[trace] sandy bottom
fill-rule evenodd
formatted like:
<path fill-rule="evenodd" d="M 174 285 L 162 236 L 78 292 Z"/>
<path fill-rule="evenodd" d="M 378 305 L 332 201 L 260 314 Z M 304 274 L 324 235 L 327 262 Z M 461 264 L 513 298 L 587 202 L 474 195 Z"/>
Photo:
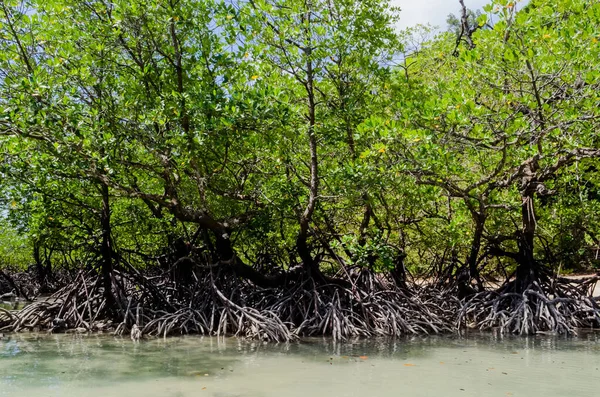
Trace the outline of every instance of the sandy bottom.
<path fill-rule="evenodd" d="M 204 396 L 307 397 L 358 396 L 362 397 L 431 396 L 520 396 L 570 397 L 595 395 L 600 377 L 600 334 L 591 333 L 574 340 L 544 337 L 499 339 L 491 335 L 466 339 L 445 337 L 417 338 L 400 342 L 367 342 L 342 345 L 320 340 L 305 344 L 285 345 L 263 345 L 230 339 L 222 340 L 211 338 L 178 338 L 134 344 L 130 341 L 103 337 L 78 337 L 65 335 L 49 337 L 12 337 L 0 343 L 0 396 L 23 397 L 49 396 L 179 397 Z"/>

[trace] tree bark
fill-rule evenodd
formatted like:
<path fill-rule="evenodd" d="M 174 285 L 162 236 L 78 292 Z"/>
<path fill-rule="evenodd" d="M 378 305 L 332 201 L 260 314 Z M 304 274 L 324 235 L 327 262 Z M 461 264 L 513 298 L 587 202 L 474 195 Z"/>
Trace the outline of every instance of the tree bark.
<path fill-rule="evenodd" d="M 523 286 L 533 280 L 537 279 L 537 268 L 534 256 L 534 241 L 537 223 L 535 218 L 534 199 L 534 193 L 530 187 L 522 197 L 521 213 L 522 219 L 522 229 L 518 240 L 519 250 L 519 261 L 516 274 L 517 283 Z"/>
<path fill-rule="evenodd" d="M 309 227 L 315 208 L 317 200 L 319 185 L 318 164 L 317 141 L 315 128 L 316 122 L 316 103 L 314 89 L 314 74 L 313 63 L 311 59 L 312 53 L 312 43 L 310 40 L 310 28 L 307 28 L 308 44 L 304 51 L 306 58 L 306 79 L 305 88 L 307 93 L 308 107 L 308 125 L 307 132 L 309 144 L 310 160 L 310 171 L 309 194 L 307 205 L 300 217 L 300 230 L 296 240 L 296 245 L 298 253 L 308 276 L 317 279 L 321 276 L 318 263 L 315 262 L 307 242 L 308 238 Z M 312 14 L 312 10 L 308 9 L 305 16 L 308 26 L 310 26 Z"/>
<path fill-rule="evenodd" d="M 396 285 L 400 288 L 404 290 L 408 290 L 407 283 L 406 268 L 404 262 L 407 255 L 403 252 L 399 252 L 395 259 L 394 264 L 394 269 L 390 272 Z"/>
<path fill-rule="evenodd" d="M 46 268 L 41 258 L 40 251 L 40 245 L 36 240 L 33 245 L 33 255 L 37 273 L 37 277 L 40 288 L 39 291 L 43 293 L 47 292 L 48 288 L 47 283 L 47 279 Z"/>
<path fill-rule="evenodd" d="M 19 287 L 12 277 L 8 274 L 0 270 L 0 276 L 5 279 L 15 292 L 15 294 L 24 298 L 27 300 L 31 300 L 30 299 L 26 294 L 24 290 Z"/>
<path fill-rule="evenodd" d="M 479 253 L 481 249 L 481 243 L 483 235 L 486 217 L 485 214 L 479 213 L 476 215 L 474 215 L 475 229 L 468 257 L 466 262 L 468 267 L 469 272 L 469 276 L 471 279 L 475 279 L 480 286 L 481 283 L 479 275 L 478 265 Z"/>
<path fill-rule="evenodd" d="M 114 296 L 112 292 L 112 283 L 113 261 L 111 235 L 111 214 L 109 192 L 109 186 L 103 182 L 101 186 L 102 202 L 101 220 L 102 240 L 100 249 L 101 259 L 101 270 L 104 292 L 104 298 L 106 301 L 106 308 L 110 311 L 114 311 L 116 307 L 116 304 Z"/>
<path fill-rule="evenodd" d="M 522 229 L 520 232 L 518 240 L 518 264 L 516 272 L 516 284 L 517 292 L 521 292 L 528 287 L 531 282 L 538 279 L 539 276 L 538 267 L 534 257 L 534 241 L 537 225 L 534 201 L 536 191 L 540 183 L 536 177 L 539 167 L 536 157 L 526 164 L 523 170 L 523 175 L 520 188 L 521 196 L 521 207 Z"/>

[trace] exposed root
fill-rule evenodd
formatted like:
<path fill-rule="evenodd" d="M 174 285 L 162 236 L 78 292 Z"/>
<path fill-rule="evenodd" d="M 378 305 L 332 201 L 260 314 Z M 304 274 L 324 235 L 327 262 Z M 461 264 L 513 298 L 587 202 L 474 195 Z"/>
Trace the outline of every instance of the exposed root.
<path fill-rule="evenodd" d="M 289 323 L 294 325 L 294 331 L 297 335 L 308 336 L 323 335 L 332 336 L 336 341 L 357 337 L 387 336 L 398 337 L 407 335 L 452 332 L 452 318 L 458 307 L 458 300 L 453 311 L 446 311 L 435 302 L 440 292 L 422 291 L 410 293 L 406 290 L 397 288 L 394 284 L 370 272 L 363 271 L 352 288 L 345 288 L 338 286 L 329 286 L 301 285 L 292 290 L 282 294 L 278 300 L 268 303 L 270 310 Z"/>
<path fill-rule="evenodd" d="M 496 291 L 483 291 L 460 303 L 455 289 L 441 290 L 431 285 L 402 288 L 384 277 L 365 270 L 352 277 L 351 287 L 318 284 L 311 279 L 297 279 L 280 288 L 261 288 L 239 278 L 227 268 L 198 267 L 183 281 L 169 273 L 144 275 L 132 268 L 113 271 L 112 286 L 116 307 L 107 309 L 102 279 L 95 271 L 80 273 L 73 282 L 47 299 L 35 302 L 20 311 L 0 310 L 0 331 L 47 330 L 51 332 L 70 331 L 84 332 L 109 331 L 122 335 L 129 333 L 134 341 L 144 336 L 165 336 L 185 334 L 231 335 L 273 341 L 289 341 L 302 336 L 331 336 L 335 340 L 345 340 L 358 337 L 403 336 L 450 332 L 465 326 L 483 329 L 499 328 L 500 332 L 526 335 L 541 332 L 572 334 L 579 328 L 600 327 L 600 306 L 590 295 L 597 279 L 584 280 L 548 279 L 544 283 L 533 281 L 519 294 L 513 282 Z"/>
<path fill-rule="evenodd" d="M 0 329 L 16 332 L 23 330 L 36 330 L 47 329 L 52 330 L 83 329 L 88 331 L 99 330 L 102 325 L 97 319 L 103 317 L 104 302 L 97 277 L 80 273 L 79 282 L 66 286 L 47 299 L 31 303 L 20 311 L 4 312 L 4 317 L 0 311 Z"/>
<path fill-rule="evenodd" d="M 500 332 L 524 335 L 529 335 L 539 333 L 575 334 L 578 328 L 595 328 L 600 327 L 600 306 L 590 295 L 598 278 L 592 278 L 582 282 L 565 279 L 556 280 L 545 288 L 541 283 L 534 281 L 521 293 L 513 292 L 508 288 L 504 287 L 497 291 L 485 291 L 477 294 L 467 300 L 459 314 L 457 323 L 459 327 L 466 326 L 483 330 L 497 327 Z"/>
<path fill-rule="evenodd" d="M 312 280 L 301 280 L 282 288 L 261 289 L 228 273 L 216 274 L 210 269 L 194 272 L 194 282 L 183 285 L 165 276 L 146 277 L 133 270 L 127 273 L 114 271 L 113 292 L 119 307 L 111 311 L 107 310 L 101 281 L 95 273 L 80 274 L 76 281 L 43 301 L 35 302 L 19 312 L 0 311 L 0 327 L 11 331 L 44 329 L 52 331 L 77 330 L 81 332 L 113 330 L 117 334 L 131 333 L 135 340 L 144 335 L 165 337 L 169 335 L 185 334 L 232 335 L 274 341 L 289 341 L 301 336 L 328 335 L 337 340 L 364 336 L 398 336 L 435 333 L 452 331 L 453 318 L 458 306 L 458 301 L 440 297 L 439 291 L 421 289 L 410 293 L 369 272 L 362 272 L 351 289 L 335 285 L 315 285 Z M 453 308 L 448 308 L 448 302 L 455 302 Z"/>

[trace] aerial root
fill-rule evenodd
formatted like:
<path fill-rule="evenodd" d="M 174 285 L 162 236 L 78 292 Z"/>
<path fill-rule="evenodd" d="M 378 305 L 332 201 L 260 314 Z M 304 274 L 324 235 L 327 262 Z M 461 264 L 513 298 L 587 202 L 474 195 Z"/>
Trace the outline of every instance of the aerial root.
<path fill-rule="evenodd" d="M 61 330 L 94 331 L 101 330 L 103 323 L 95 320 L 104 316 L 102 312 L 105 304 L 97 277 L 90 272 L 86 273 L 81 272 L 75 282 L 64 287 L 45 300 L 33 302 L 20 311 L 4 312 L 4 316 L 0 316 L 0 328 L 16 332 L 24 330 Z"/>
<path fill-rule="evenodd" d="M 335 285 L 316 285 L 312 280 L 297 282 L 282 288 L 262 289 L 231 276 L 208 273 L 197 276 L 195 282 L 189 285 L 179 285 L 167 278 L 160 279 L 115 271 L 113 277 L 113 294 L 117 302 L 116 308 L 108 310 L 100 277 L 94 272 L 80 273 L 73 283 L 60 290 L 46 300 L 35 302 L 18 312 L 0 310 L 0 327 L 11 331 L 36 330 L 89 332 L 94 331 L 111 331 L 119 335 L 129 333 L 135 324 L 136 334 L 163 337 L 182 334 L 231 335 L 273 341 L 290 341 L 302 336 L 330 336 L 338 340 L 356 337 L 381 336 L 398 336 L 446 332 L 453 331 L 454 315 L 459 308 L 458 301 L 442 296 L 438 290 L 405 291 L 371 273 L 363 274 L 363 284 L 347 288 Z"/>
<path fill-rule="evenodd" d="M 279 300 L 270 304 L 270 310 L 286 321 L 294 325 L 294 333 L 304 336 L 316 336 L 326 335 L 338 340 L 360 337 L 384 336 L 399 337 L 407 335 L 449 332 L 453 331 L 453 318 L 459 307 L 459 300 L 445 299 L 442 292 L 435 290 L 406 291 L 369 272 L 361 275 L 363 283 L 349 288 L 337 286 L 324 286 L 308 288 L 302 286 L 281 295 Z M 454 303 L 454 307 L 447 311 L 440 303 L 441 300 Z"/>
<path fill-rule="evenodd" d="M 550 288 L 544 288 L 537 282 L 533 282 L 521 293 L 511 292 L 510 290 L 486 291 L 477 294 L 466 301 L 458 315 L 457 326 L 482 329 L 482 330 L 496 328 L 502 333 L 507 333 L 523 335 L 531 335 L 539 333 L 553 333 L 570 335 L 575 334 L 579 328 L 596 328 L 600 326 L 600 308 L 597 302 L 590 295 L 588 285 L 583 288 L 570 288 L 564 281 L 558 286 L 554 285 Z"/>
<path fill-rule="evenodd" d="M 259 288 L 230 274 L 194 273 L 194 283 L 180 284 L 164 275 L 147 277 L 135 272 L 114 271 L 112 294 L 116 302 L 115 307 L 108 309 L 101 277 L 95 272 L 80 272 L 75 281 L 45 300 L 34 302 L 20 311 L 0 310 L 0 331 L 43 330 L 54 332 L 81 332 L 108 331 L 121 335 L 135 331 L 136 340 L 141 336 L 164 337 L 172 335 L 193 334 L 225 336 L 230 335 L 264 340 L 287 342 L 302 336 L 331 336 L 335 341 L 359 337 L 399 337 L 410 335 L 445 333 L 466 327 L 484 330 L 498 328 L 501 332 L 525 335 L 546 332 L 573 334 L 579 328 L 600 327 L 600 308 L 597 301 L 589 296 L 591 282 L 583 281 L 569 285 L 563 280 L 542 284 L 533 281 L 522 293 L 512 292 L 510 288 L 481 292 L 460 303 L 454 292 L 436 289 L 432 286 L 401 288 L 378 275 L 365 271 L 348 287 L 337 285 L 319 285 L 310 279 L 298 280 L 280 288 Z"/>

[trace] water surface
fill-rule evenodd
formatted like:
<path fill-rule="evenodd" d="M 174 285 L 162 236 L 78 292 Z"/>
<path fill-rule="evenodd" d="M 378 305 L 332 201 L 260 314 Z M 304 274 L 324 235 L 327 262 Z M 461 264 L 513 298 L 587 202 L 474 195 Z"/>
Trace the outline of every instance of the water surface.
<path fill-rule="evenodd" d="M 217 397 L 310 397 L 355 396 L 365 397 L 410 396 L 520 396 L 571 397 L 596 395 L 600 382 L 600 334 L 588 333 L 578 338 L 533 337 L 529 338 L 502 338 L 492 335 L 464 337 L 433 337 L 391 341 L 364 341 L 340 344 L 329 340 L 315 339 L 293 344 L 265 344 L 234 339 L 186 337 L 146 341 L 136 344 L 127 339 L 93 335 L 6 335 L 0 342 L 0 396 L 29 397 L 41 396 L 164 397 L 210 396 Z"/>
<path fill-rule="evenodd" d="M 25 307 L 26 306 L 28 302 L 20 300 L 5 301 L 1 300 L 0 301 L 0 308 L 7 310 L 19 310 Z"/>

